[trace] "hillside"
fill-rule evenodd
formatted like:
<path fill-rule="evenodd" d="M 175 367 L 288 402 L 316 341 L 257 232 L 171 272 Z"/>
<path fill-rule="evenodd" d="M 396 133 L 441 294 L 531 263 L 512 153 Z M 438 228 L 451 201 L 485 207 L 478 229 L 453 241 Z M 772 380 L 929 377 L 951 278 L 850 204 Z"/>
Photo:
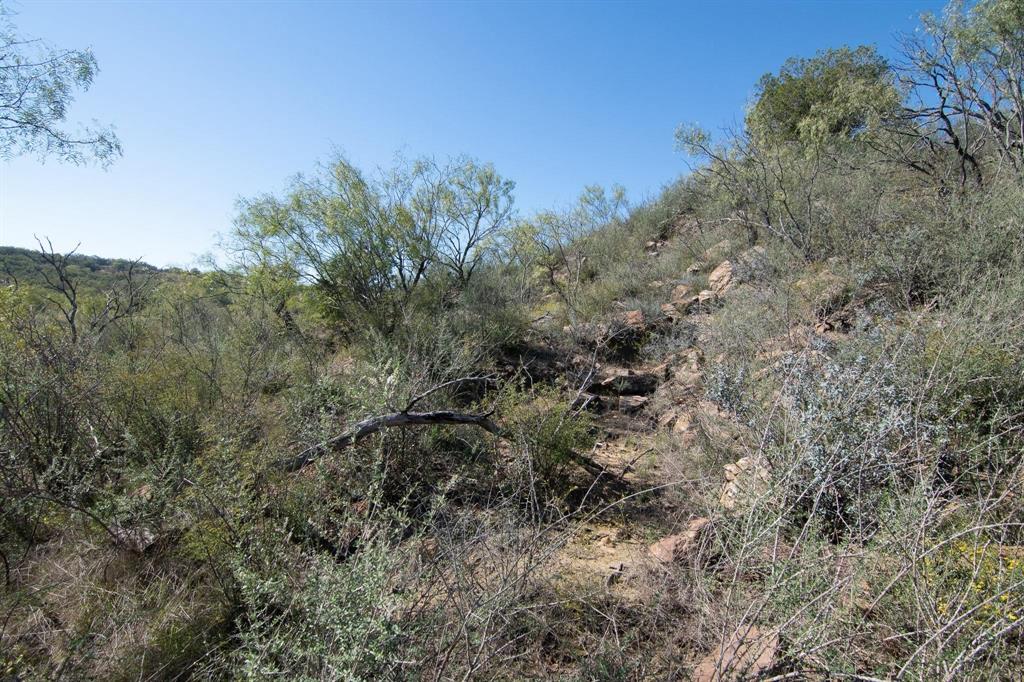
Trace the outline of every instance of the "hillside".
<path fill-rule="evenodd" d="M 650 201 L 630 206 L 622 190 L 587 187 L 571 207 L 527 216 L 514 212 L 514 185 L 489 165 L 469 158 L 402 160 L 375 175 L 341 157 L 281 192 L 242 201 L 230 244 L 232 270 L 125 284 L 123 262 L 74 258 L 65 273 L 97 287 L 80 308 L 46 303 L 29 285 L 0 287 L 0 555 L 4 569 L 0 661 L 10 679 L 595 680 L 1013 680 L 1024 675 L 1024 142 L 1024 101 L 1007 65 L 1024 65 L 1024 16 L 1016 3 L 993 0 L 926 21 L 909 66 L 892 66 L 870 48 L 839 48 L 788 62 L 760 80 L 742 130 L 721 137 L 684 125 L 676 138 L 699 163 Z M 7 249 L 3 257 L 29 271 L 26 254 Z"/>
<path fill-rule="evenodd" d="M 73 253 L 68 260 L 68 273 L 87 290 L 99 291 L 110 288 L 121 280 L 133 264 L 132 260 L 112 259 Z M 9 284 L 17 283 L 38 287 L 45 285 L 45 280 L 41 273 L 40 253 L 35 250 L 0 245 L 0 277 Z M 154 273 L 160 269 L 145 263 L 140 262 L 133 265 L 140 274 Z"/>

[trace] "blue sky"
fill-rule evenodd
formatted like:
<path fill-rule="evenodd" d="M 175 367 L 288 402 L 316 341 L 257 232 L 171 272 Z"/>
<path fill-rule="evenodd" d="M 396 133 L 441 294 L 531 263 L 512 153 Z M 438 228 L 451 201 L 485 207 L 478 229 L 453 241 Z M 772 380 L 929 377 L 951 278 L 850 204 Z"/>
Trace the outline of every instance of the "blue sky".
<path fill-rule="evenodd" d="M 0 245 L 32 246 L 34 234 L 51 237 L 56 247 L 111 257 L 139 257 L 158 265 L 187 265 L 216 246 L 217 235 L 229 231 L 237 199 L 284 188 L 292 174 L 311 170 L 336 147 L 364 169 L 389 164 L 397 151 L 409 156 L 468 154 L 491 163 L 517 183 L 517 206 L 525 213 L 570 203 L 584 185 L 621 183 L 634 201 L 650 195 L 686 170 L 685 159 L 673 149 L 673 130 L 683 120 L 714 128 L 738 123 L 757 78 L 790 57 L 844 44 L 870 43 L 891 54 L 896 33 L 913 29 L 922 10 L 939 11 L 943 4 L 929 0 L 851 1 L 554 3 L 116 2 L 22 2 L 8 2 L 20 32 L 62 47 L 93 47 L 101 70 L 92 89 L 77 100 L 68 119 L 114 123 L 126 154 L 107 171 L 26 157 L 0 163 Z"/>

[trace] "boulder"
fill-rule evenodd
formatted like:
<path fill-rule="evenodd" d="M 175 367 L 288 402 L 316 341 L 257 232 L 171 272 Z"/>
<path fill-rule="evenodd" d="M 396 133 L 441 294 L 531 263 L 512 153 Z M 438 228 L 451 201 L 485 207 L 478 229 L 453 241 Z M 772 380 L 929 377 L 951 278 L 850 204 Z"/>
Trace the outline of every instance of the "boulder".
<path fill-rule="evenodd" d="M 695 303 L 691 307 L 691 313 L 695 310 L 701 312 L 705 311 L 711 308 L 718 298 L 718 295 L 712 290 L 702 290 L 696 297 Z"/>
<path fill-rule="evenodd" d="M 670 302 L 662 305 L 661 310 L 665 318 L 671 321 L 677 320 L 690 313 L 698 301 L 698 297 L 694 294 L 692 286 L 685 284 L 680 284 L 673 289 Z"/>
<path fill-rule="evenodd" d="M 652 327 L 642 310 L 630 310 L 620 314 L 614 319 L 609 327 L 609 333 L 606 339 L 608 349 L 620 355 L 633 355 L 646 339 Z"/>
<path fill-rule="evenodd" d="M 698 294 L 691 294 L 679 300 L 672 304 L 681 314 L 685 315 L 697 312 L 700 302 L 700 298 Z"/>
<path fill-rule="evenodd" d="M 701 517 L 690 520 L 684 531 L 665 537 L 651 545 L 648 550 L 651 557 L 663 564 L 668 564 L 685 561 L 691 558 L 699 548 L 700 542 L 710 523 L 709 519 Z"/>
<path fill-rule="evenodd" d="M 740 254 L 733 259 L 722 261 L 709 275 L 708 280 L 710 288 L 719 296 L 723 295 L 737 284 L 750 279 L 757 271 L 766 267 L 766 249 L 762 246 L 755 246 Z"/>
<path fill-rule="evenodd" d="M 714 269 L 708 277 L 708 282 L 711 289 L 716 295 L 723 295 L 734 285 L 734 266 L 731 261 L 726 260 Z"/>

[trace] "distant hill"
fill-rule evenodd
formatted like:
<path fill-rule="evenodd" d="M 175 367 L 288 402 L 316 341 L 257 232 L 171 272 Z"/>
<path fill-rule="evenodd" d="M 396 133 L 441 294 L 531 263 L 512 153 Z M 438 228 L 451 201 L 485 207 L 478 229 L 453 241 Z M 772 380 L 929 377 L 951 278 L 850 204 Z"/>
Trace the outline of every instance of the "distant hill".
<path fill-rule="evenodd" d="M 86 290 L 95 290 L 106 289 L 120 280 L 133 262 L 125 259 L 112 259 L 95 256 L 74 254 L 70 259 L 71 264 L 69 269 L 76 282 Z M 0 282 L 12 283 L 16 282 L 20 285 L 43 285 L 44 281 L 39 267 L 46 267 L 40 258 L 40 254 L 37 250 L 6 246 L 0 246 Z M 159 272 L 164 270 L 143 262 L 135 264 L 136 273 Z M 166 270 L 170 272 L 181 272 L 176 269 Z"/>

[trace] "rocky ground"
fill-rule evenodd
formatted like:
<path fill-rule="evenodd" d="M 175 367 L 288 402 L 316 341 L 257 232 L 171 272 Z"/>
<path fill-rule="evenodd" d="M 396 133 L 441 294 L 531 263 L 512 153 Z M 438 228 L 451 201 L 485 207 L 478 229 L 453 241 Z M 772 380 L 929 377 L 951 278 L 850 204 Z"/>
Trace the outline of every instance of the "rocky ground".
<path fill-rule="evenodd" d="M 735 416 L 708 398 L 704 389 L 704 358 L 700 348 L 700 330 L 734 288 L 743 285 L 737 272 L 757 266 L 765 251 L 757 246 L 734 259 L 708 263 L 730 247 L 724 242 L 709 249 L 691 271 L 710 270 L 707 289 L 696 290 L 686 283 L 675 286 L 661 309 L 662 317 L 651 321 L 639 309 L 621 313 L 617 334 L 647 334 L 684 321 L 698 329 L 696 344 L 652 362 L 595 363 L 578 371 L 586 376 L 580 401 L 598 414 L 596 422 L 602 432 L 590 456 L 604 471 L 603 478 L 614 485 L 615 493 L 584 521 L 552 560 L 557 575 L 577 583 L 604 587 L 622 602 L 642 599 L 651 574 L 678 564 L 697 560 L 718 517 L 735 512 L 746 495 L 757 495 L 769 476 L 758 450 L 759 438 Z M 703 448 L 708 442 L 733 454 L 734 460 L 719 471 L 720 493 L 712 513 L 679 519 L 671 499 L 661 493 L 681 484 L 680 469 L 662 447 L 667 437 L 675 440 L 674 452 Z M 733 635 L 692 663 L 695 681 L 742 679 L 773 667 L 778 635 L 752 627 Z M 804 345 L 805 330 L 796 329 L 772 351 L 777 358 Z M 586 330 L 597 338 L 610 333 L 603 328 Z M 824 334 L 832 327 L 823 322 L 817 331 Z M 583 496 L 597 494 L 589 488 Z"/>

